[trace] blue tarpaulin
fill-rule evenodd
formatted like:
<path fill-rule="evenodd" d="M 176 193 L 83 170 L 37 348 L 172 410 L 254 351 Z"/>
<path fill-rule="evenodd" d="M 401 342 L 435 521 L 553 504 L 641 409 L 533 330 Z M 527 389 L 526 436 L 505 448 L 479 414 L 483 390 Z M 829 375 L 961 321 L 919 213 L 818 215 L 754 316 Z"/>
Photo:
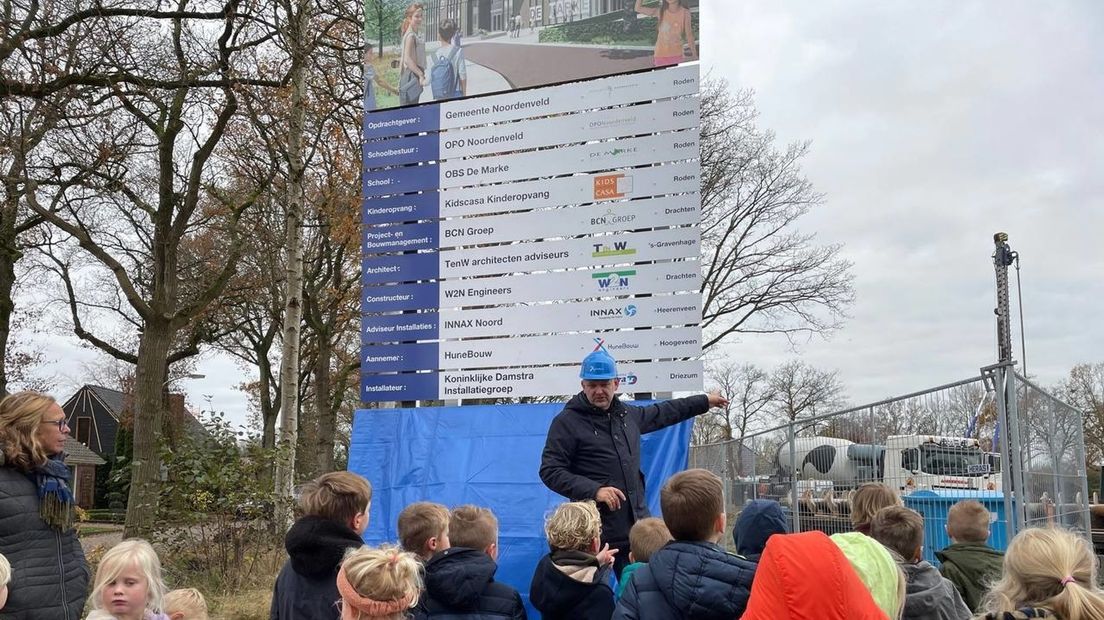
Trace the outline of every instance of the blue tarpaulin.
<path fill-rule="evenodd" d="M 374 487 L 369 526 L 364 536 L 366 544 L 397 543 L 397 516 L 406 505 L 418 501 L 435 501 L 451 508 L 463 504 L 474 504 L 492 509 L 499 521 L 499 568 L 495 578 L 516 588 L 528 604 L 529 583 L 536 564 L 548 550 L 543 531 L 544 517 L 565 499 L 545 488 L 537 473 L 548 427 L 564 404 L 539 404 L 398 409 L 358 410 L 355 415 L 349 453 L 349 470 L 366 477 Z M 647 502 L 653 514 L 659 515 L 659 488 L 668 477 L 687 467 L 691 420 L 643 437 L 642 454 Z"/>

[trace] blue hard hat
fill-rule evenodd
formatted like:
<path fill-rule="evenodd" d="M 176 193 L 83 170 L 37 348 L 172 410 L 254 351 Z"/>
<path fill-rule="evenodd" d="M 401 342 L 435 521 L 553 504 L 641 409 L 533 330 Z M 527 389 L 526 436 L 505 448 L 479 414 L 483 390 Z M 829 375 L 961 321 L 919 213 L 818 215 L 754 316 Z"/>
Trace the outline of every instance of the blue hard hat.
<path fill-rule="evenodd" d="M 587 355 L 582 362 L 580 373 L 580 378 L 586 380 L 609 380 L 618 378 L 615 359 L 603 348 L 602 348 Z"/>

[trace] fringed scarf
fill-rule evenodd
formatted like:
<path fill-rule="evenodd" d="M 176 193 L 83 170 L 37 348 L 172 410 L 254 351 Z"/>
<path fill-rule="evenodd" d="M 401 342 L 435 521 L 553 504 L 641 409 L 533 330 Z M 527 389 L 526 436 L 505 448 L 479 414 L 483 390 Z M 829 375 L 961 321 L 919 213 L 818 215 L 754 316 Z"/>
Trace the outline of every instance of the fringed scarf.
<path fill-rule="evenodd" d="M 64 532 L 73 528 L 75 514 L 73 493 L 70 487 L 71 472 L 63 462 L 64 454 L 59 454 L 47 460 L 46 463 L 31 470 L 28 475 L 36 485 L 41 518 L 52 527 Z"/>

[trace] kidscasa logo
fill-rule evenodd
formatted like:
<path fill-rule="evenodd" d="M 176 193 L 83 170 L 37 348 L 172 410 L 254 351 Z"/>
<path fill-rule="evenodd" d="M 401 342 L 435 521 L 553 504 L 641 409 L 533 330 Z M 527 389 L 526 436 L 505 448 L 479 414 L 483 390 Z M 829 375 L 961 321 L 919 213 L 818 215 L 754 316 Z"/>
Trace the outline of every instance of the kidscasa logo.
<path fill-rule="evenodd" d="M 605 291 L 612 291 L 625 289 L 630 286 L 630 278 L 636 275 L 636 270 L 619 270 L 621 271 L 601 272 L 592 273 L 592 278 L 596 281 L 600 290 Z"/>
<path fill-rule="evenodd" d="M 625 174 L 608 174 L 594 176 L 594 191 L 593 196 L 595 200 L 606 200 L 623 198 L 632 193 L 633 187 L 633 177 Z"/>
<path fill-rule="evenodd" d="M 631 317 L 637 315 L 637 305 L 630 304 L 622 308 L 598 308 L 590 310 L 590 317 L 600 319 L 615 319 L 625 317 Z"/>
<path fill-rule="evenodd" d="M 625 148 L 617 147 L 601 150 L 599 151 L 590 153 L 590 158 L 619 157 L 625 155 L 633 154 L 638 152 L 638 147 Z"/>
<path fill-rule="evenodd" d="M 602 243 L 593 244 L 594 251 L 592 253 L 592 257 L 597 258 L 603 258 L 615 256 L 623 256 L 636 254 L 636 249 L 628 247 L 627 242 L 621 241 L 614 241 L 611 245 L 601 244 Z"/>
<path fill-rule="evenodd" d="M 601 215 L 590 219 L 590 225 L 600 227 L 616 227 L 619 225 L 630 223 L 636 219 L 636 214 L 617 214 L 611 209 Z"/>

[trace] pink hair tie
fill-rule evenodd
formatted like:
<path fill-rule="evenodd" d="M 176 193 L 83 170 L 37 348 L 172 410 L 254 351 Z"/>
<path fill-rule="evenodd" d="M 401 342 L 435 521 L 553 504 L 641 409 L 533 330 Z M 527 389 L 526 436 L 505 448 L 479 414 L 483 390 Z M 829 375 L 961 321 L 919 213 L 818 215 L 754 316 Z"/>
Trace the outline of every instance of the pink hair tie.
<path fill-rule="evenodd" d="M 1064 586 L 1070 583 L 1072 583 L 1076 582 L 1075 578 L 1071 576 L 1067 575 L 1066 577 L 1062 578 L 1060 583 Z"/>

